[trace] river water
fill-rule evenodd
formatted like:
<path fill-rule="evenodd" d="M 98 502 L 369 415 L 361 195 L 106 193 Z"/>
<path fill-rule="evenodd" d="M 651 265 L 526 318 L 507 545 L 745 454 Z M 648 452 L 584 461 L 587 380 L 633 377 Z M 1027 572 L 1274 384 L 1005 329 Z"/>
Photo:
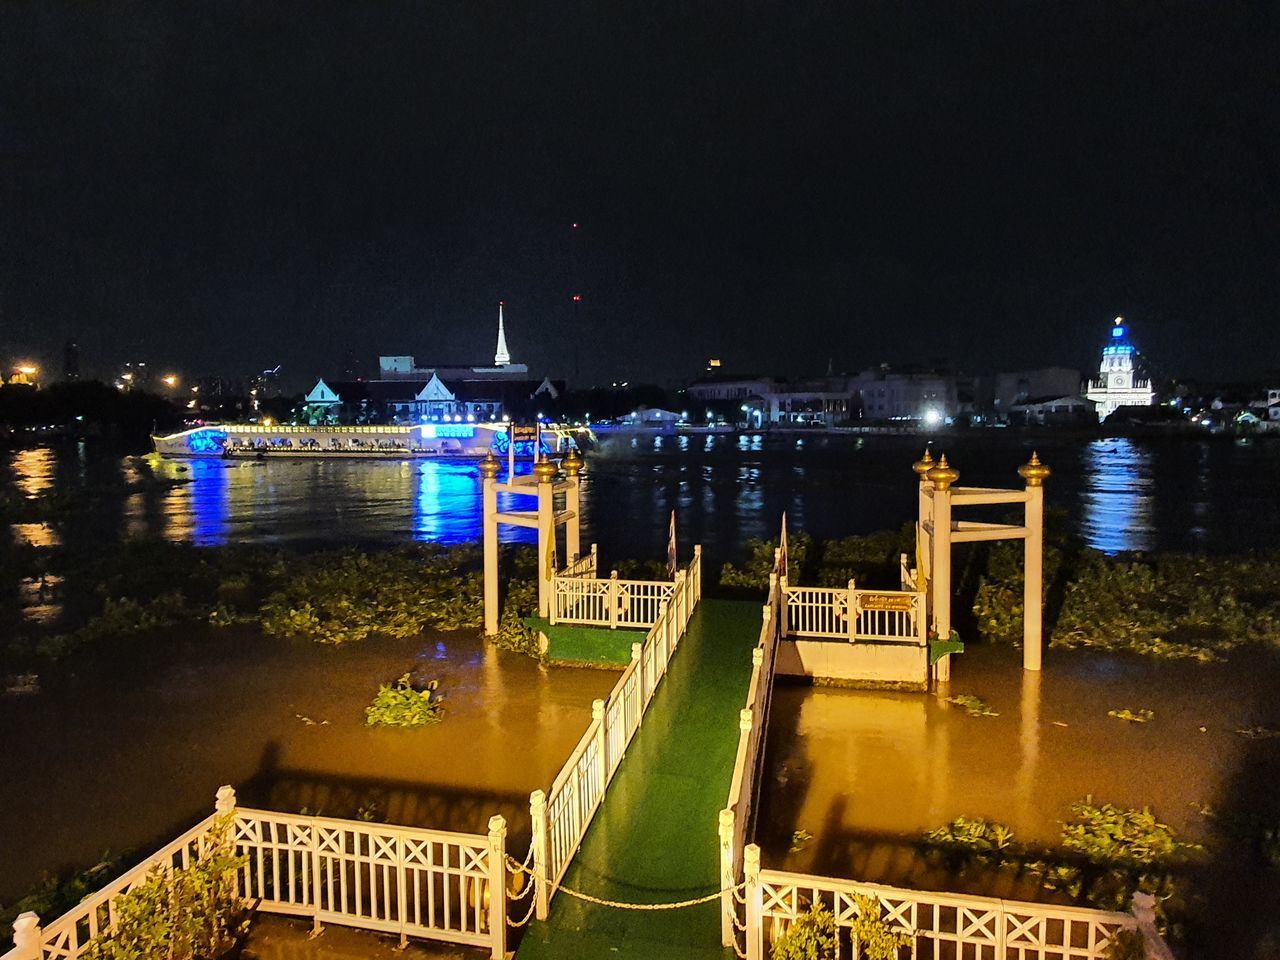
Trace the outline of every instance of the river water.
<path fill-rule="evenodd" d="M 480 831 L 492 812 L 506 813 L 517 835 L 527 830 L 527 793 L 548 783 L 588 723 L 590 702 L 613 685 L 610 672 L 545 668 L 464 637 L 368 642 L 346 648 L 294 647 L 232 632 L 175 636 L 98 661 L 76 660 L 70 674 L 48 678 L 38 696 L 0 698 L 0 901 L 29 886 L 42 871 L 93 863 L 104 849 L 145 848 L 207 812 L 218 783 L 239 783 L 246 801 L 283 808 Z M 1279 725 L 1276 657 L 1244 652 L 1222 665 L 1170 664 L 1090 653 L 1050 654 L 1041 678 L 1024 676 L 1015 651 L 978 648 L 958 658 L 952 692 L 979 695 L 1001 714 L 980 720 L 927 696 L 780 686 L 771 725 L 760 832 L 768 865 L 916 886 L 937 885 L 1024 896 L 1027 890 L 937 874 L 913 844 L 922 832 L 962 815 L 1002 819 L 1024 840 L 1051 842 L 1072 801 L 1088 795 L 1128 806 L 1153 805 L 1161 817 L 1214 852 L 1203 886 L 1215 905 L 1235 897 L 1257 916 L 1280 908 L 1275 874 L 1257 874 L 1257 856 L 1219 829 L 1244 808 L 1279 825 L 1280 740 L 1248 741 L 1235 730 Z M 7 481 L 24 496 L 53 496 L 73 505 L 67 519 L 11 525 L 12 540 L 47 546 L 151 535 L 206 545 L 240 541 L 289 544 L 477 540 L 481 530 L 476 466 L 442 462 L 158 461 L 83 448 L 7 453 Z M 670 510 L 678 512 L 682 553 L 700 541 L 713 563 L 741 555 L 746 538 L 774 535 L 784 509 L 792 527 L 823 538 L 900 526 L 914 515 L 917 441 L 905 438 L 721 437 L 616 440 L 591 456 L 584 483 L 584 540 L 599 541 L 604 560 L 664 557 Z M 1054 472 L 1045 494 L 1089 544 L 1104 551 L 1170 549 L 1227 552 L 1270 548 L 1280 541 L 1280 512 L 1274 508 L 1280 443 L 1056 439 L 1034 441 Z M 439 679 L 448 699 L 445 723 L 415 732 L 368 730 L 362 713 L 377 685 L 415 667 Z M 1033 444 L 1017 434 L 973 433 L 936 442 L 970 485 L 1013 486 Z M 1122 708 L 1155 710 L 1152 723 L 1132 726 L 1105 714 Z M 816 837 L 791 853 L 797 829 Z"/>
<path fill-rule="evenodd" d="M 108 656 L 76 659 L 71 672 L 46 678 L 38 695 L 0 697 L 0 904 L 32 887 L 42 873 L 92 865 L 106 850 L 147 852 L 210 812 L 218 785 L 234 784 L 245 804 L 317 814 L 485 833 L 489 817 L 501 812 L 510 822 L 513 850 L 528 842 L 528 794 L 549 785 L 591 720 L 591 701 L 607 694 L 617 675 L 603 670 L 550 669 L 461 633 L 404 640 L 376 639 L 340 647 L 283 643 L 232 628 L 179 631 L 145 644 L 122 644 Z M 410 671 L 438 680 L 446 714 L 439 724 L 413 730 L 368 728 L 363 713 L 379 685 Z"/>
<path fill-rule="evenodd" d="M 144 535 L 211 545 L 231 541 L 283 542 L 468 541 L 480 537 L 479 474 L 474 464 L 445 462 L 148 460 L 82 448 L 24 450 L 7 456 L 10 481 L 26 494 L 52 493 L 86 500 L 73 525 L 22 524 L 12 531 L 17 538 L 43 545 L 67 538 L 102 539 Z M 584 488 L 584 539 L 599 542 L 606 557 L 664 558 L 670 511 L 676 510 L 683 544 L 702 543 L 713 560 L 734 557 L 748 537 L 775 535 L 784 510 L 792 527 L 825 538 L 899 526 L 914 515 L 916 493 L 910 463 L 920 455 L 921 440 L 899 437 L 785 436 L 616 437 L 590 457 Z M 1280 541 L 1280 512 L 1274 509 L 1273 485 L 1280 479 L 1280 443 L 1219 440 L 1035 439 L 1000 431 L 974 432 L 935 440 L 934 452 L 946 452 L 966 485 L 1018 486 L 1017 468 L 1035 447 L 1055 471 L 1046 488 L 1047 504 L 1062 509 L 1089 544 L 1104 551 L 1168 549 L 1225 552 L 1272 547 Z M 172 487 L 152 482 L 154 477 L 188 481 Z M 510 530 L 511 539 L 528 539 L 532 531 Z"/>

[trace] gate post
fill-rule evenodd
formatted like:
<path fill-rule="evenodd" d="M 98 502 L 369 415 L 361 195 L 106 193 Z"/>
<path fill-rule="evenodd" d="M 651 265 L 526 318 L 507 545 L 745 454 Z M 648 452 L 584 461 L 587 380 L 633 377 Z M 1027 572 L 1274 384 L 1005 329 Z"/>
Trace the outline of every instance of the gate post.
<path fill-rule="evenodd" d="M 480 464 L 482 479 L 483 549 L 484 591 L 484 632 L 493 637 L 499 630 L 498 535 L 496 478 L 500 464 L 491 451 Z"/>
<path fill-rule="evenodd" d="M 555 561 L 554 482 L 558 467 L 543 454 L 534 465 L 533 470 L 536 479 L 538 550 L 538 600 L 539 616 L 547 617 L 550 604 L 551 581 L 554 574 Z"/>
<path fill-rule="evenodd" d="M 855 603 L 856 589 L 856 580 L 850 579 L 847 584 L 846 611 L 846 624 L 849 643 L 855 643 L 857 639 L 857 623 L 858 617 Z"/>
<path fill-rule="evenodd" d="M 746 903 L 746 926 L 745 935 L 747 960 L 763 960 L 763 892 L 760 882 L 760 848 L 755 844 L 750 844 L 744 848 L 744 871 Z"/>
<path fill-rule="evenodd" d="M 488 914 L 491 942 L 491 960 L 504 960 L 506 951 L 507 908 L 506 899 L 506 867 L 505 863 L 507 826 L 504 816 L 494 815 L 489 819 L 488 848 L 489 885 Z"/>
<path fill-rule="evenodd" d="M 1051 473 L 1050 468 L 1041 462 L 1034 451 L 1028 463 L 1017 469 L 1026 484 L 1026 496 L 1024 514 L 1026 533 L 1024 540 L 1024 634 L 1023 651 L 1024 669 L 1036 671 L 1042 669 L 1043 617 L 1043 543 L 1044 482 Z"/>
<path fill-rule="evenodd" d="M 928 471 L 927 476 L 934 486 L 932 501 L 932 537 L 934 554 L 929 588 L 933 598 L 933 615 L 936 635 L 940 641 L 949 640 L 952 632 L 951 617 L 952 588 L 951 583 L 951 486 L 959 480 L 959 471 L 950 467 L 944 453 L 936 465 Z M 950 682 L 951 654 L 941 656 L 935 667 L 935 679 L 941 683 Z"/>
<path fill-rule="evenodd" d="M 548 914 L 549 892 L 551 881 L 549 873 L 547 807 L 545 793 L 540 789 L 533 791 L 530 797 L 530 807 L 532 830 L 534 896 L 535 900 L 535 917 L 540 920 L 545 920 Z"/>

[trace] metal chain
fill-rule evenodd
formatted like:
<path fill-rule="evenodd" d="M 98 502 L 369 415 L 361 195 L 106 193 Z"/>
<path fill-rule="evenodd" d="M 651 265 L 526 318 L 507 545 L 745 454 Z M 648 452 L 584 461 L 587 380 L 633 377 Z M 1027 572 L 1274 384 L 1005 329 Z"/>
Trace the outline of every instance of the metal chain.
<path fill-rule="evenodd" d="M 528 923 L 532 917 L 535 911 L 537 903 L 537 898 L 535 897 L 530 900 L 529 907 L 524 917 L 518 921 L 513 921 L 508 917 L 506 921 L 509 927 L 516 928 L 522 927 Z M 531 883 L 527 886 L 529 890 L 534 889 L 535 884 Z"/>
<path fill-rule="evenodd" d="M 655 911 L 679 909 L 699 905 L 720 899 L 726 891 L 722 890 L 697 898 L 676 902 L 652 904 L 641 904 L 610 900 L 589 895 L 562 885 L 556 889 L 573 897 L 593 904 L 621 909 L 644 911 Z M 745 888 L 745 882 L 740 886 Z"/>

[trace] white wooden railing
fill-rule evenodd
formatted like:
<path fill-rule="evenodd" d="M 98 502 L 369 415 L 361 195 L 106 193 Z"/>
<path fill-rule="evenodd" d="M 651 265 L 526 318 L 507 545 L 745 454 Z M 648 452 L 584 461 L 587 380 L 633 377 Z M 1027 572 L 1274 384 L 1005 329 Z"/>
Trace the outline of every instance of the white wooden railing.
<path fill-rule="evenodd" d="M 598 565 L 598 549 L 596 544 L 592 544 L 591 549 L 589 553 L 576 558 L 555 574 L 556 578 L 568 578 L 595 577 Z"/>
<path fill-rule="evenodd" d="M 238 807 L 231 787 L 220 788 L 215 813 L 42 928 L 35 913 L 23 914 L 14 924 L 14 946 L 0 960 L 79 960 L 95 937 L 115 930 L 117 899 L 145 881 L 154 867 L 185 868 L 205 854 L 210 832 L 228 815 L 236 855 L 247 858 L 236 874 L 239 897 L 253 910 L 312 918 L 317 932 L 325 922 L 399 935 L 403 944 L 408 936 L 488 948 L 493 958 L 503 958 L 506 950 L 506 821 L 500 816 L 491 817 L 487 836 L 289 814 Z"/>
<path fill-rule="evenodd" d="M 552 601 L 549 618 L 552 624 L 566 623 L 609 627 L 650 628 L 656 623 L 664 603 L 670 602 L 676 583 L 668 581 L 622 580 L 614 570 L 608 579 L 597 579 L 583 576 L 573 577 L 558 575 L 552 578 Z"/>
<path fill-rule="evenodd" d="M 643 642 L 633 644 L 631 661 L 606 699 L 593 701 L 591 722 L 548 791 L 535 791 L 530 798 L 535 876 L 547 878 L 537 885 L 536 917 L 545 920 L 551 899 L 559 885 L 629 745 L 685 631 L 701 593 L 701 548 L 696 546 L 694 559 L 687 569 L 678 572 L 669 600 L 664 601 Z"/>
<path fill-rule="evenodd" d="M 1169 949 L 1154 928 L 1153 899 L 1137 894 L 1133 914 L 915 890 L 759 869 L 759 848 L 752 846 L 747 849 L 746 888 L 746 955 L 749 960 L 764 960 L 766 938 L 771 939 L 820 899 L 834 914 L 838 931 L 848 931 L 859 914 L 855 894 L 873 898 L 880 904 L 882 920 L 892 929 L 910 935 L 909 957 L 936 960 L 1106 960 L 1109 943 L 1121 928 L 1141 931 L 1150 960 L 1173 960 Z M 849 951 L 849 933 L 840 933 L 841 951 Z"/>
<path fill-rule="evenodd" d="M 920 589 L 916 568 L 911 565 L 911 558 L 906 552 L 900 555 L 900 586 L 903 591 L 916 591 Z"/>
<path fill-rule="evenodd" d="M 781 636 L 782 589 L 777 570 L 783 569 L 781 548 L 775 556 L 775 571 L 771 574 L 768 601 L 762 608 L 762 624 L 758 643 L 752 651 L 752 669 L 745 706 L 739 714 L 739 740 L 726 805 L 719 813 L 718 828 L 722 898 L 721 906 L 722 946 L 735 946 L 734 922 L 737 914 L 734 890 L 742 873 L 744 852 L 762 762 L 771 700 L 777 643 Z"/>
<path fill-rule="evenodd" d="M 841 639 L 853 642 L 903 643 L 923 646 L 927 641 L 927 622 L 924 592 L 915 591 L 860 590 L 851 580 L 846 588 L 784 586 L 783 632 L 785 636 L 825 639 Z"/>

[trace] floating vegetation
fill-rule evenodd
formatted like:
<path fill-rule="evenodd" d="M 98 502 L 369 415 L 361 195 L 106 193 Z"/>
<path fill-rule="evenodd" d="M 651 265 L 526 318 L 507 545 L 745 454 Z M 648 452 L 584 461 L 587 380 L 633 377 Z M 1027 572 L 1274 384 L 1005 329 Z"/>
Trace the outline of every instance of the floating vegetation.
<path fill-rule="evenodd" d="M 955 705 L 963 708 L 970 717 L 994 717 L 999 716 L 998 712 L 993 710 L 987 703 L 977 696 L 962 694 L 951 697 L 945 698 L 943 702 Z"/>
<path fill-rule="evenodd" d="M 959 818 L 924 835 L 924 849 L 945 858 L 953 868 L 962 871 L 970 866 L 1012 868 L 1037 877 L 1046 889 L 1062 893 L 1082 904 L 1109 910 L 1127 910 L 1135 892 L 1142 891 L 1157 895 L 1159 923 L 1166 929 L 1179 929 L 1188 910 L 1180 874 L 1204 848 L 1179 838 L 1172 828 L 1158 820 L 1149 808 L 1128 809 L 1109 804 L 1096 804 L 1091 796 L 1072 805 L 1071 818 L 1062 824 L 1059 845 L 1049 849 L 1020 844 L 1007 825 L 979 818 Z"/>
<path fill-rule="evenodd" d="M 370 706 L 366 708 L 366 724 L 370 726 L 393 726 L 411 728 L 436 723 L 443 719 L 444 712 L 440 697 L 436 693 L 438 682 L 434 679 L 421 688 L 414 687 L 410 680 L 410 674 L 406 673 L 392 683 L 382 685 Z"/>
<path fill-rule="evenodd" d="M 1138 723 L 1142 724 L 1150 722 L 1155 716 L 1154 711 L 1144 708 L 1139 708 L 1136 712 L 1128 708 L 1108 710 L 1108 716 L 1114 718 L 1133 723 Z"/>
<path fill-rule="evenodd" d="M 771 952 L 771 960 L 833 960 L 837 955 L 837 928 L 834 915 L 822 900 L 816 900 L 807 912 L 799 915 L 788 925 L 786 931 L 774 942 Z"/>
<path fill-rule="evenodd" d="M 801 852 L 813 839 L 813 835 L 804 829 L 799 829 L 793 832 L 788 852 L 795 853 Z"/>
<path fill-rule="evenodd" d="M 1256 725 L 1251 727 L 1239 729 L 1235 732 L 1240 736 L 1249 740 L 1264 740 L 1280 738 L 1280 729 L 1260 725 Z"/>
<path fill-rule="evenodd" d="M 1014 833 L 1006 824 L 981 818 L 957 817 L 947 825 L 930 831 L 925 836 L 925 843 L 929 847 L 942 852 L 986 860 L 1000 858 L 1014 849 Z"/>

